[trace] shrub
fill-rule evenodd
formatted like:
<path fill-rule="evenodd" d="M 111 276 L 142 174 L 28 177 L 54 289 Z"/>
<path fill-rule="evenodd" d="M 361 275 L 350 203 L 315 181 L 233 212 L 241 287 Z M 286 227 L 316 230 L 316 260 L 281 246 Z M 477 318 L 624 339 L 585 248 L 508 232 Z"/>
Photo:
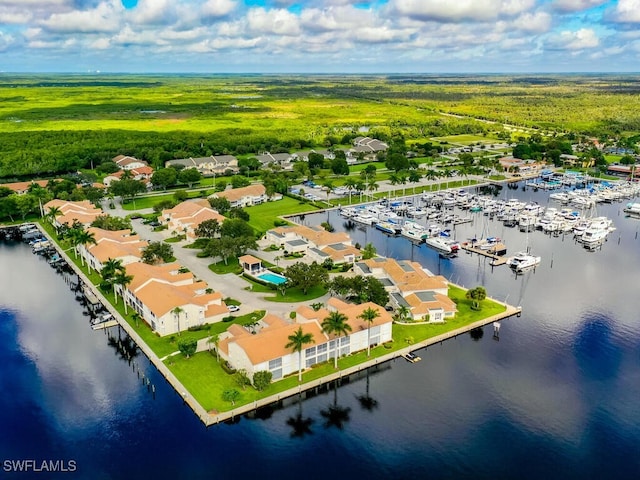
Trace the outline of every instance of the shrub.
<path fill-rule="evenodd" d="M 282 219 L 281 219 L 278 218 L 273 221 L 275 227 L 279 227 L 288 225 L 288 222 Z"/>
<path fill-rule="evenodd" d="M 232 375 L 236 373 L 236 370 L 226 361 L 221 363 L 221 366 L 224 371 L 229 374 Z"/>
<path fill-rule="evenodd" d="M 253 381 L 254 388 L 259 391 L 262 391 L 270 385 L 272 380 L 272 373 L 268 371 L 259 371 L 254 374 Z"/>

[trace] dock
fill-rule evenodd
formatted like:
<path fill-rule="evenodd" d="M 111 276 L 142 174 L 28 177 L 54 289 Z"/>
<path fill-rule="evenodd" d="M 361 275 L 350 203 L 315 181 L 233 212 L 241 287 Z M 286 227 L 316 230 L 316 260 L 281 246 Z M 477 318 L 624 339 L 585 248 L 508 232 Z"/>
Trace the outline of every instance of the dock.
<path fill-rule="evenodd" d="M 95 330 L 100 330 L 116 326 L 119 324 L 117 320 L 113 319 L 115 320 L 105 321 L 107 322 L 102 322 L 92 325 L 92 329 Z"/>
<path fill-rule="evenodd" d="M 472 246 L 466 242 L 461 244 L 461 248 L 466 251 L 471 253 L 475 253 L 488 258 L 492 258 L 491 265 L 494 266 L 498 266 L 506 264 L 507 260 L 506 255 L 507 247 L 502 243 L 497 244 L 489 250 L 484 250 L 478 247 Z"/>

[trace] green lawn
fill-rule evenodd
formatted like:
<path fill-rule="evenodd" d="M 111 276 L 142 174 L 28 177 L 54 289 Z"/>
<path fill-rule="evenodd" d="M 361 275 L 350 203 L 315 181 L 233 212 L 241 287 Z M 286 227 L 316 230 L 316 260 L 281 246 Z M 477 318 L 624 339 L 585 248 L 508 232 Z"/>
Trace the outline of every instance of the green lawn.
<path fill-rule="evenodd" d="M 327 289 L 323 286 L 318 285 L 310 288 L 306 295 L 297 287 L 288 288 L 286 291 L 284 296 L 278 291 L 268 286 L 254 281 L 249 278 L 245 277 L 245 280 L 251 284 L 250 288 L 252 292 L 261 293 L 267 293 L 272 294 L 264 297 L 264 299 L 268 301 L 285 303 L 290 302 L 292 303 L 310 301 L 320 297 L 327 293 Z"/>
<path fill-rule="evenodd" d="M 211 263 L 208 267 L 212 272 L 221 275 L 229 273 L 239 274 L 243 270 L 240 266 L 237 258 L 228 258 L 228 265 L 222 260 L 216 263 Z"/>
<path fill-rule="evenodd" d="M 125 210 L 134 211 L 149 208 L 153 208 L 154 206 L 162 201 L 169 200 L 174 200 L 174 193 L 170 193 L 158 195 L 152 195 L 136 197 L 134 201 L 128 201 L 121 206 Z M 202 197 L 202 194 L 206 194 L 208 192 L 194 191 L 188 191 L 189 198 L 198 198 Z"/>
<path fill-rule="evenodd" d="M 295 199 L 285 196 L 280 200 L 271 202 L 267 202 L 260 205 L 244 208 L 250 216 L 249 224 L 258 232 L 265 232 L 275 227 L 274 222 L 279 216 L 288 215 L 299 213 L 303 213 L 317 210 L 317 208 L 310 204 L 301 202 Z"/>
<path fill-rule="evenodd" d="M 258 392 L 250 386 L 244 391 L 237 385 L 233 377 L 224 371 L 218 363 L 215 356 L 207 352 L 202 352 L 188 359 L 178 356 L 164 361 L 200 404 L 208 411 L 214 410 L 219 412 L 231 410 L 234 406 L 222 400 L 222 391 L 229 389 L 237 389 L 241 394 L 235 406 L 250 403 L 258 399 L 282 392 L 298 385 L 296 373 L 272 384 L 264 392 Z M 369 358 L 365 350 L 338 359 L 339 368 L 343 370 L 372 359 L 377 358 L 406 347 L 408 343 L 405 339 L 411 338 L 414 344 L 438 335 L 451 331 L 505 310 L 503 306 L 490 300 L 482 301 L 482 311 L 471 311 L 471 301 L 465 298 L 465 290 L 450 285 L 449 295 L 457 304 L 459 312 L 457 316 L 443 324 L 426 325 L 422 324 L 393 325 L 393 342 L 390 349 L 380 345 L 372 348 Z M 315 366 L 303 373 L 303 382 L 309 382 L 334 373 L 334 358 Z"/>
<path fill-rule="evenodd" d="M 461 144 L 468 145 L 476 143 L 480 143 L 489 144 L 498 143 L 498 140 L 481 136 L 466 134 L 459 135 L 455 135 L 440 137 L 434 137 L 429 140 L 439 142 L 444 142 Z"/>

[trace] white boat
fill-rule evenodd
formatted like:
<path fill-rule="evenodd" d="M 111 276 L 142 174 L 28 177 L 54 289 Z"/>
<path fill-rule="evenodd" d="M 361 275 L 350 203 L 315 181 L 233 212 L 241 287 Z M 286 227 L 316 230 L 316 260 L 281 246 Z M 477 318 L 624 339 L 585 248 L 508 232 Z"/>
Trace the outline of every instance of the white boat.
<path fill-rule="evenodd" d="M 401 232 L 401 228 L 399 224 L 387 221 L 384 221 L 375 223 L 375 228 L 391 235 L 395 235 Z"/>
<path fill-rule="evenodd" d="M 366 225 L 371 225 L 377 221 L 377 218 L 370 214 L 366 213 L 361 213 L 351 217 L 354 222 L 357 222 Z"/>
<path fill-rule="evenodd" d="M 411 240 L 420 242 L 424 241 L 428 234 L 428 233 L 424 227 L 414 222 L 405 222 L 401 230 L 401 235 Z"/>
<path fill-rule="evenodd" d="M 623 210 L 627 215 L 640 217 L 640 203 L 628 203 L 624 209 Z"/>
<path fill-rule="evenodd" d="M 541 257 L 531 255 L 525 251 L 515 253 L 517 254 L 509 258 L 506 263 L 508 265 L 513 269 L 519 272 L 532 268 L 538 265 L 541 261 Z"/>
<path fill-rule="evenodd" d="M 454 252 L 452 248 L 444 238 L 436 236 L 432 237 L 430 236 L 425 239 L 425 244 L 430 247 L 442 254 L 449 255 Z"/>

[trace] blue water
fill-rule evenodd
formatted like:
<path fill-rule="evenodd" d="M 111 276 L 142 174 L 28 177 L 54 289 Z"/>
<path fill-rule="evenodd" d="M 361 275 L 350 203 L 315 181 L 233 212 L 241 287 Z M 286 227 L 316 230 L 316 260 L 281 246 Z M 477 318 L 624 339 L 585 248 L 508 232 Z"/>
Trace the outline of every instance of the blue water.
<path fill-rule="evenodd" d="M 427 267 L 468 286 L 485 285 L 489 294 L 523 306 L 523 317 L 503 321 L 498 342 L 487 327 L 480 335 L 465 335 L 418 352 L 423 361 L 413 365 L 401 359 L 383 364 L 343 383 L 337 390 L 330 386 L 299 401 L 296 397 L 266 410 L 206 429 L 140 353 L 130 363 L 115 348 L 119 336 L 126 341 L 125 335 L 116 328 L 94 332 L 63 278 L 24 245 L 0 244 L 0 469 L 8 459 L 76 460 L 78 470 L 58 477 L 102 479 L 133 478 L 285 478 L 412 478 L 635 479 L 640 477 L 640 330 L 637 293 L 640 244 L 637 235 L 639 222 L 616 214 L 621 205 L 611 205 L 598 212 L 613 217 L 618 229 L 599 252 L 587 252 L 569 238 L 553 238 L 531 232 L 528 243 L 544 259 L 538 269 L 516 278 L 505 266 L 493 270 L 484 259 L 464 254 L 446 261 L 424 246 L 412 248 L 406 240 L 390 238 L 373 229 L 352 231 L 356 241 L 373 240 L 380 253 L 393 252 L 419 260 Z M 527 237 L 519 232 L 492 224 L 490 233 L 504 238 L 510 251 L 522 250 Z M 458 230 L 456 235 L 480 233 L 484 219 L 480 214 L 477 223 Z M 155 397 L 142 383 L 138 375 L 143 372 L 156 388 Z M 8 478 L 32 478 L 36 475 L 1 472 Z M 330 220 L 338 231 L 343 229 L 342 220 L 332 215 Z"/>
<path fill-rule="evenodd" d="M 257 278 L 270 283 L 278 285 L 281 284 L 286 283 L 287 280 L 286 277 L 272 273 L 266 273 L 259 275 Z"/>

